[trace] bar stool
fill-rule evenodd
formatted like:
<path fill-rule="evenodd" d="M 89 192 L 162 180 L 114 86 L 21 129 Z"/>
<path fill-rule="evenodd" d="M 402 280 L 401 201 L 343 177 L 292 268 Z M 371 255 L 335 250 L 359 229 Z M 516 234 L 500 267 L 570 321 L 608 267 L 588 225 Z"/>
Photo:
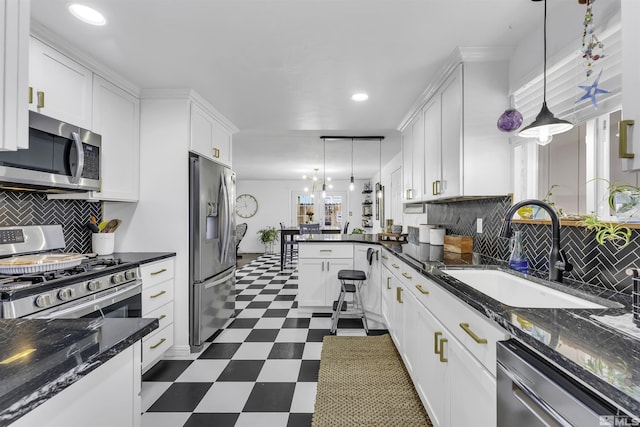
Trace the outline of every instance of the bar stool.
<path fill-rule="evenodd" d="M 337 331 L 337 327 L 340 314 L 343 310 L 346 314 L 357 314 L 361 317 L 365 331 L 368 335 L 368 325 L 365 312 L 360 293 L 360 288 L 367 279 L 368 275 L 370 275 L 374 250 L 370 248 L 367 250 L 368 274 L 361 270 L 350 270 L 344 269 L 338 271 L 338 279 L 341 284 L 341 288 L 338 300 L 333 302 L 333 311 L 331 319 L 331 326 L 330 333 L 334 335 Z M 347 294 L 351 294 L 351 301 L 347 301 Z"/>

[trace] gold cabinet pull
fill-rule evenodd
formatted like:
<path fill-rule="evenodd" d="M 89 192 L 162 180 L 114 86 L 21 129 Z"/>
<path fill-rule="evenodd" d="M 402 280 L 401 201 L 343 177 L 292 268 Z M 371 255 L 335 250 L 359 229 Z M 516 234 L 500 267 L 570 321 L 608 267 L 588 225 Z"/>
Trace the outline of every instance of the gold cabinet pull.
<path fill-rule="evenodd" d="M 396 264 L 392 264 L 392 267 L 398 269 L 399 267 L 400 266 Z"/>
<path fill-rule="evenodd" d="M 150 346 L 150 349 L 154 349 L 158 347 L 163 344 L 166 340 L 165 338 L 162 338 L 158 343 Z"/>
<path fill-rule="evenodd" d="M 412 276 L 410 276 L 406 273 L 404 272 L 403 271 L 402 276 L 408 279 L 412 279 Z"/>
<path fill-rule="evenodd" d="M 467 334 L 473 338 L 476 343 L 481 344 L 487 344 L 487 339 L 478 337 L 470 328 L 468 323 L 460 323 L 459 325 Z"/>
<path fill-rule="evenodd" d="M 322 271 L 324 271 L 324 261 L 322 261 L 321 270 Z"/>
<path fill-rule="evenodd" d="M 438 348 L 439 337 L 442 335 L 442 332 L 435 332 L 434 335 L 434 354 L 439 354 L 440 352 L 440 350 Z"/>
<path fill-rule="evenodd" d="M 406 200 L 412 200 L 413 198 L 413 193 L 412 189 L 407 189 L 406 188 L 405 193 Z"/>
<path fill-rule="evenodd" d="M 382 255 L 382 257 L 384 260 L 388 260 L 389 259 L 388 256 L 384 255 Z"/>
<path fill-rule="evenodd" d="M 448 342 L 448 339 L 444 338 L 443 337 L 440 341 L 440 347 L 439 358 L 440 362 L 445 363 L 449 362 L 448 361 L 448 359 L 444 357 L 444 344 Z"/>
<path fill-rule="evenodd" d="M 429 294 L 429 291 L 425 290 L 421 285 L 415 285 L 415 286 L 422 294 L 427 295 Z"/>
<path fill-rule="evenodd" d="M 156 298 L 164 294 L 166 294 L 166 292 L 167 291 L 163 290 L 162 291 L 154 295 L 151 295 L 150 298 Z"/>
<path fill-rule="evenodd" d="M 163 269 L 165 268 L 162 269 L 154 272 L 152 272 L 149 274 L 153 276 L 156 275 L 163 273 L 167 271 L 167 269 Z"/>
<path fill-rule="evenodd" d="M 390 286 L 391 277 L 389 275 L 387 278 L 387 289 L 389 290 L 393 289 Z"/>
<path fill-rule="evenodd" d="M 619 123 L 619 158 L 634 158 L 636 154 L 627 152 L 628 148 L 627 143 L 627 128 L 634 125 L 634 120 L 621 120 Z"/>
<path fill-rule="evenodd" d="M 38 91 L 36 92 L 37 100 L 37 108 L 44 108 L 45 104 L 45 93 L 42 91 Z"/>
<path fill-rule="evenodd" d="M 440 185 L 441 181 L 440 180 L 436 180 L 435 183 L 435 188 L 436 190 L 435 195 L 439 195 L 441 194 Z"/>
<path fill-rule="evenodd" d="M 219 158 L 220 156 L 220 152 L 219 148 L 213 148 L 213 155 L 215 158 Z"/>
<path fill-rule="evenodd" d="M 432 184 L 432 195 L 437 195 L 436 188 L 436 181 L 433 181 Z"/>
<path fill-rule="evenodd" d="M 33 103 L 33 87 L 29 87 L 28 96 L 28 103 L 31 104 Z"/>
<path fill-rule="evenodd" d="M 397 296 L 397 301 L 402 304 L 403 303 L 401 294 L 403 289 L 404 288 L 398 287 L 397 288 L 397 293 L 396 298 Z"/>
<path fill-rule="evenodd" d="M 167 316 L 163 314 L 159 316 L 158 319 L 159 320 L 161 320 L 167 317 Z"/>

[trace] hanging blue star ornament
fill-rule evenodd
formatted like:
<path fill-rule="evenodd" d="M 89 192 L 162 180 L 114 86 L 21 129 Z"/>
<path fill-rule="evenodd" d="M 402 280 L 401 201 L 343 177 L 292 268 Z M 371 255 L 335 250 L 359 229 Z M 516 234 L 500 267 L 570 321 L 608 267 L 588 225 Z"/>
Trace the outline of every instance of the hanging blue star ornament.
<path fill-rule="evenodd" d="M 603 89 L 598 88 L 599 81 L 603 70 L 601 70 L 594 82 L 589 86 L 579 86 L 579 88 L 585 90 L 585 94 L 575 102 L 577 103 L 583 100 L 590 98 L 595 110 L 597 107 L 597 103 L 596 96 L 600 94 L 605 94 L 610 92 Z"/>

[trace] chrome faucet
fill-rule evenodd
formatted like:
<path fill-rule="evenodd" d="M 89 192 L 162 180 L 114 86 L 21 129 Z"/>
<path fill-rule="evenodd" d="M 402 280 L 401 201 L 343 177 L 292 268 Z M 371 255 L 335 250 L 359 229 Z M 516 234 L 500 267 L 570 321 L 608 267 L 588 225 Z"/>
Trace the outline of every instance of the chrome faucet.
<path fill-rule="evenodd" d="M 505 219 L 500 232 L 500 237 L 510 237 L 512 234 L 512 227 L 511 225 L 513 216 L 519 208 L 529 205 L 534 205 L 543 208 L 549 215 L 551 219 L 552 233 L 552 241 L 551 250 L 549 256 L 549 280 L 562 282 L 562 278 L 563 272 L 571 271 L 574 267 L 568 261 L 566 254 L 561 248 L 560 243 L 560 221 L 556 212 L 550 205 L 540 200 L 531 199 L 519 202 L 513 205 L 505 214 Z"/>

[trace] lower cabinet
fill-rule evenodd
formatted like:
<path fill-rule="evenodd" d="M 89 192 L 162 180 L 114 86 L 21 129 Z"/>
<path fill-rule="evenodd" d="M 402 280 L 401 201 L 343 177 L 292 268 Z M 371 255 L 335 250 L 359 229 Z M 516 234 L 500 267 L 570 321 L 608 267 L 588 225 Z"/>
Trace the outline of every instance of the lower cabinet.
<path fill-rule="evenodd" d="M 435 283 L 400 261 L 392 260 L 383 268 L 382 313 L 392 337 L 434 426 L 439 427 L 455 427 L 469 425 L 495 427 L 497 420 L 496 406 L 495 349 L 497 341 L 510 337 L 506 331 L 476 313 L 469 307 L 445 291 Z"/>
<path fill-rule="evenodd" d="M 141 395 L 140 342 L 137 342 L 114 357 L 107 362 L 11 424 L 12 427 L 28 427 L 39 426 L 62 427 L 115 427 L 139 427 L 141 423 Z"/>
<path fill-rule="evenodd" d="M 338 298 L 340 286 L 337 276 L 339 269 L 353 269 L 353 245 L 344 243 L 332 244 L 309 243 L 299 245 L 298 275 L 299 279 L 298 296 L 300 306 L 324 307 L 331 308 L 334 300 Z"/>
<path fill-rule="evenodd" d="M 142 296 L 142 318 L 157 318 L 159 322 L 159 328 L 151 334 L 144 337 L 142 341 L 142 368 L 144 372 L 156 363 L 173 344 L 174 340 L 173 322 L 174 316 L 174 305 L 173 301 L 174 291 L 174 257 L 151 263 L 142 265 L 141 270 L 143 283 Z"/>

